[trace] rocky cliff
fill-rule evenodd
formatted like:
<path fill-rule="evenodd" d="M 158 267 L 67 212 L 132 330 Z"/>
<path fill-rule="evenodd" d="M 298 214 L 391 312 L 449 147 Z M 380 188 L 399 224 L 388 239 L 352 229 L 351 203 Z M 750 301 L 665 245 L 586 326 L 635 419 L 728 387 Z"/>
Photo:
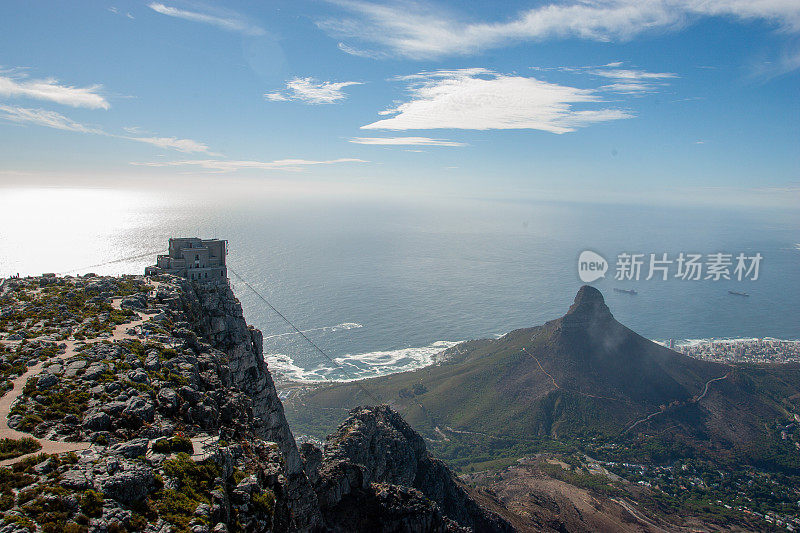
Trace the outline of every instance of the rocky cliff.
<path fill-rule="evenodd" d="M 0 368 L 3 372 L 8 436 L 32 435 L 47 454 L 8 459 L 10 466 L 0 469 L 0 532 L 33 531 L 262 531 L 506 531 L 509 526 L 474 503 L 444 465 L 429 456 L 420 437 L 388 406 L 356 410 L 321 450 L 307 445 L 299 452 L 271 377 L 262 357 L 262 333 L 246 324 L 240 304 L 228 285 L 199 285 L 172 276 L 111 278 L 89 277 L 15 279 L 0 300 Z"/>

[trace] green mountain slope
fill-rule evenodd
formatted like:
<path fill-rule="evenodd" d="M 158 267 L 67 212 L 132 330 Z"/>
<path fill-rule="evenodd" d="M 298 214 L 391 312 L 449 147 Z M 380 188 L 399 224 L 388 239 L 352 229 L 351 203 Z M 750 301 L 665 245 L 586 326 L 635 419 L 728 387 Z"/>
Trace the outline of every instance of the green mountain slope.
<path fill-rule="evenodd" d="M 566 315 L 538 327 L 513 331 L 498 339 L 465 342 L 448 350 L 442 363 L 419 370 L 361 381 L 366 388 L 401 412 L 416 429 L 433 439 L 475 434 L 490 439 L 520 442 L 544 438 L 592 438 L 630 440 L 644 436 L 655 437 L 707 452 L 726 455 L 748 453 L 774 440 L 773 427 L 791 421 L 800 394 L 800 368 L 796 365 L 729 366 L 686 357 L 646 339 L 616 321 L 596 289 L 584 285 Z M 319 434 L 330 432 L 342 411 L 370 401 L 353 382 L 312 387 L 287 400 L 287 415 L 297 432 Z"/>

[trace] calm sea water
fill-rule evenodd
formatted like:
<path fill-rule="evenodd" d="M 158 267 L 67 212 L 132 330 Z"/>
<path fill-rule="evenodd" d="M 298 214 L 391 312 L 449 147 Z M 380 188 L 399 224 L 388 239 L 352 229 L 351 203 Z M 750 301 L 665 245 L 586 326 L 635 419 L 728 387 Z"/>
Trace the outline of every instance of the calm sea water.
<path fill-rule="evenodd" d="M 169 236 L 219 237 L 229 239 L 229 264 L 347 369 L 345 373 L 321 358 L 231 274 L 232 281 L 250 322 L 264 331 L 266 356 L 272 369 L 289 377 L 318 380 L 382 374 L 412 368 L 428 361 L 439 351 L 461 340 L 496 336 L 513 329 L 537 325 L 564 314 L 581 283 L 577 274 L 577 257 L 586 248 L 602 254 L 611 264 L 611 271 L 596 283 L 618 320 L 653 340 L 767 336 L 794 339 L 800 338 L 800 211 L 790 212 L 464 200 L 454 201 L 414 200 L 407 201 L 279 198 L 256 194 L 184 199 L 141 193 L 94 190 L 0 190 L 0 275 L 52 272 L 141 273 L 151 259 L 123 259 L 165 248 Z M 763 254 L 758 281 L 614 281 L 613 272 L 617 254 L 627 252 L 676 254 L 680 252 Z M 612 291 L 613 287 L 638 290 L 637 296 Z M 731 296 L 727 290 L 748 292 L 750 298 Z"/>

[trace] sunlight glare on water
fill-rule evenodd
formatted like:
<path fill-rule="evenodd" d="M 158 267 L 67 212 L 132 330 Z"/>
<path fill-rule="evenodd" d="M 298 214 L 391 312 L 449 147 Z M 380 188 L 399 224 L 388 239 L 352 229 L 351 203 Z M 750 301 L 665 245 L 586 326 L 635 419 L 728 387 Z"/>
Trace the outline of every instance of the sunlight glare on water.
<path fill-rule="evenodd" d="M 3 190 L 0 196 L 0 242 L 4 243 L 0 257 L 0 275 L 5 276 L 20 272 L 24 275 L 40 273 L 43 267 L 50 272 L 65 272 L 145 252 L 163 245 L 166 241 L 156 243 L 140 238 L 149 232 L 141 231 L 143 227 L 156 225 L 156 221 L 148 218 L 148 214 L 166 203 L 151 193 L 95 189 L 52 189 L 19 189 Z M 98 269 L 98 273 L 133 273 L 140 269 L 132 270 L 130 264 L 108 265 Z M 151 262 L 145 258 L 141 266 Z"/>

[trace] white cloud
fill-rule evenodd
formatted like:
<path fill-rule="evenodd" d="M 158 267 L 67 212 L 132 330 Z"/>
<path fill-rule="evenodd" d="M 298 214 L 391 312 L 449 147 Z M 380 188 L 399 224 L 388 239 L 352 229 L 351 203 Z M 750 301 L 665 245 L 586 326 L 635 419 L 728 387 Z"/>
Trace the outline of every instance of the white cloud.
<path fill-rule="evenodd" d="M 552 1 L 524 11 L 503 22 L 469 22 L 461 20 L 458 15 L 422 3 L 400 2 L 376 4 L 357 0 L 329 0 L 353 14 L 350 18 L 334 18 L 318 21 L 318 26 L 337 37 L 377 45 L 398 55 L 414 58 L 428 58 L 446 55 L 465 55 L 514 43 L 560 38 L 576 38 L 600 41 L 629 40 L 643 33 L 678 29 L 701 17 L 728 17 L 741 20 L 764 20 L 785 32 L 800 33 L 800 3 L 795 0 L 612 0 Z M 356 50 L 349 43 L 344 45 Z"/>
<path fill-rule="evenodd" d="M 301 171 L 307 166 L 336 164 L 343 163 L 368 163 L 364 160 L 353 158 L 341 158 L 330 160 L 318 160 L 288 159 L 269 161 L 237 160 L 210 159 L 204 160 L 185 160 L 165 162 L 132 162 L 131 165 L 154 167 L 197 167 L 211 172 L 224 173 L 247 169 L 266 170 Z"/>
<path fill-rule="evenodd" d="M 149 8 L 161 14 L 186 20 L 203 23 L 215 26 L 224 30 L 236 32 L 246 35 L 256 36 L 266 34 L 262 28 L 247 21 L 239 15 L 231 12 L 226 12 L 221 15 L 184 10 L 164 5 L 164 4 L 154 2 L 147 5 Z"/>
<path fill-rule="evenodd" d="M 24 75 L 10 76 L 4 76 L 0 71 L 0 96 L 7 97 L 21 97 L 49 101 L 65 105 L 95 109 L 109 109 L 110 105 L 106 99 L 98 93 L 102 86 L 96 85 L 85 87 L 76 87 L 59 84 L 57 80 L 51 78 L 45 79 L 27 79 Z"/>
<path fill-rule="evenodd" d="M 445 128 L 482 130 L 497 129 L 534 129 L 561 134 L 596 123 L 633 117 L 628 111 L 612 108 L 575 109 L 576 104 L 595 106 L 604 102 L 596 91 L 545 82 L 535 78 L 500 74 L 484 69 L 465 69 L 427 72 L 401 78 L 409 81 L 411 100 L 379 114 L 394 116 L 363 126 L 362 129 L 408 130 Z"/>
<path fill-rule="evenodd" d="M 171 137 L 134 137 L 109 133 L 100 128 L 81 124 L 59 113 L 39 108 L 28 108 L 16 106 L 0 105 L 0 120 L 23 124 L 36 125 L 55 129 L 117 138 L 150 144 L 161 148 L 175 150 L 186 153 L 197 152 L 207 153 L 213 155 L 205 144 L 189 139 L 182 139 Z M 136 132 L 137 128 L 123 128 L 130 133 Z"/>
<path fill-rule="evenodd" d="M 619 80 L 643 80 L 658 79 L 675 78 L 678 76 L 673 73 L 657 73 L 640 70 L 632 69 L 606 68 L 595 68 L 588 71 L 597 76 Z M 609 65 L 620 66 L 620 61 L 604 66 L 608 67 Z"/>
<path fill-rule="evenodd" d="M 623 66 L 623 62 L 618 61 L 597 67 L 563 68 L 559 70 L 576 73 L 586 73 L 598 77 L 611 80 L 614 82 L 599 87 L 599 90 L 623 94 L 638 95 L 655 92 L 669 83 L 665 80 L 677 78 L 677 74 L 665 72 L 649 72 L 641 69 L 625 68 L 618 68 Z"/>
<path fill-rule="evenodd" d="M 388 57 L 387 54 L 383 53 L 359 49 L 348 45 L 340 41 L 337 46 L 340 50 L 350 55 L 358 57 L 374 59 L 379 59 Z"/>
<path fill-rule="evenodd" d="M 289 98 L 278 92 L 273 92 L 275 93 L 265 93 L 264 96 L 267 100 L 274 101 L 287 101 L 290 99 Z"/>
<path fill-rule="evenodd" d="M 196 152 L 209 153 L 209 147 L 201 142 L 189 139 L 180 139 L 173 137 L 124 137 L 128 139 L 153 145 L 165 149 L 173 149 L 182 152 L 189 153 Z"/>
<path fill-rule="evenodd" d="M 440 139 L 434 139 L 426 137 L 357 137 L 349 140 L 349 142 L 358 144 L 371 145 L 396 146 L 433 146 L 456 147 L 466 146 L 466 143 L 459 142 Z M 421 150 L 412 150 L 418 152 Z"/>
<path fill-rule="evenodd" d="M 360 82 L 351 81 L 343 82 L 320 82 L 311 77 L 302 78 L 296 77 L 286 82 L 286 89 L 282 92 L 275 92 L 263 94 L 265 98 L 271 101 L 283 101 L 296 100 L 311 104 L 332 104 L 344 100 L 347 96 L 342 89 L 349 86 L 363 84 Z"/>
<path fill-rule="evenodd" d="M 105 135 L 103 131 L 97 128 L 89 127 L 74 121 L 56 112 L 38 108 L 28 108 L 13 106 L 0 105 L 0 119 L 22 124 L 32 124 L 67 131 Z"/>

